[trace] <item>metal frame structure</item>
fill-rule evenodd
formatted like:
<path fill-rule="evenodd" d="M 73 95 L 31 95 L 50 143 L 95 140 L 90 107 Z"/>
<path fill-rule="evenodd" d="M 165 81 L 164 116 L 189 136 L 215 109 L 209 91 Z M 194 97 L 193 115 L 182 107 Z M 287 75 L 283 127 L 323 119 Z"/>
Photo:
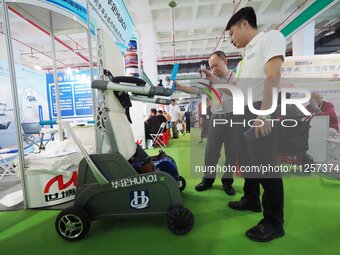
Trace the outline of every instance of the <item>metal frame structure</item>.
<path fill-rule="evenodd" d="M 13 1 L 2 0 L 3 24 L 6 42 L 7 55 L 9 67 L 11 91 L 12 91 L 12 97 L 16 127 L 16 135 L 18 150 L 20 172 L 22 183 L 24 203 L 24 208 L 27 208 L 27 200 L 25 176 L 24 170 L 25 168 L 25 164 L 23 142 L 22 132 L 20 122 L 21 124 L 20 116 L 18 94 L 14 62 L 12 38 L 10 27 L 8 9 L 8 3 L 13 2 Z M 63 140 L 62 134 L 60 101 L 59 97 L 58 80 L 58 72 L 56 58 L 56 51 L 52 17 L 52 11 L 56 11 L 56 7 L 46 3 L 42 3 L 38 5 L 49 10 L 51 46 L 53 57 L 53 68 L 55 88 L 58 121 L 59 125 L 59 140 Z M 89 53 L 90 74 L 91 84 L 94 78 L 93 75 L 93 65 L 91 47 L 90 12 L 87 11 L 87 30 Z M 94 89 L 92 95 L 93 111 L 93 115 L 96 116 L 96 94 Z M 18 0 L 14 2 L 34 5 L 36 4 L 23 0 Z M 87 6 L 87 10 L 89 10 L 89 0 L 86 1 Z M 64 13 L 64 11 L 60 11 L 60 15 Z M 84 26 L 80 21 L 78 23 Z"/>

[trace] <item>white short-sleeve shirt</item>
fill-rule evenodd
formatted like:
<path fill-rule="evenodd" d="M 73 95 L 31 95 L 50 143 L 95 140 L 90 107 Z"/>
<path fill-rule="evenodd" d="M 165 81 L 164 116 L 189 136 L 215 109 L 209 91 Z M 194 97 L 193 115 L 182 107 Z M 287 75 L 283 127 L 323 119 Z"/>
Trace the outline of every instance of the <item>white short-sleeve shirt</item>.
<path fill-rule="evenodd" d="M 238 63 L 236 77 L 237 85 L 242 91 L 245 97 L 245 105 L 247 102 L 247 92 L 248 88 L 252 88 L 253 98 L 252 96 L 253 102 L 264 100 L 263 99 L 264 82 L 266 77 L 265 69 L 265 65 L 270 59 L 274 57 L 279 56 L 285 57 L 286 45 L 285 39 L 281 32 L 273 30 L 266 33 L 262 32 L 258 33 L 247 45 L 245 48 L 245 54 L 243 59 Z"/>
<path fill-rule="evenodd" d="M 180 109 L 178 105 L 172 106 L 171 104 L 170 108 L 171 122 L 175 122 L 179 119 L 178 114 L 180 113 Z"/>

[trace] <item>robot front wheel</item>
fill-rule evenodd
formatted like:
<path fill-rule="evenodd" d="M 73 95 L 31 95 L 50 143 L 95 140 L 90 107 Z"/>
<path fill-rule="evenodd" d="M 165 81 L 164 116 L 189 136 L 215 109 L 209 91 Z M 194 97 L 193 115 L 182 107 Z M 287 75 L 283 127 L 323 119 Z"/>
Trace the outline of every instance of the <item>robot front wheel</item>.
<path fill-rule="evenodd" d="M 91 224 L 91 219 L 89 215 L 86 210 L 80 207 L 70 207 L 60 212 L 56 219 L 55 226 L 57 232 L 59 236 L 68 241 L 77 241 L 81 239 L 86 235 L 90 228 Z"/>

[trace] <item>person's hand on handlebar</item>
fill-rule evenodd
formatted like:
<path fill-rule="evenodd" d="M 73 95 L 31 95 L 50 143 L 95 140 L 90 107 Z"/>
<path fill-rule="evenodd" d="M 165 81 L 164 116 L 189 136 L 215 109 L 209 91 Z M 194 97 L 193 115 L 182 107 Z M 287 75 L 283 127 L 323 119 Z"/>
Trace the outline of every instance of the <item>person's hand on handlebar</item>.
<path fill-rule="evenodd" d="M 201 69 L 199 70 L 201 78 L 205 75 L 207 79 L 216 78 L 214 77 L 218 78 L 212 73 L 212 71 L 204 69 Z"/>
<path fill-rule="evenodd" d="M 175 81 L 174 82 L 175 86 L 175 90 L 182 91 L 182 87 L 184 87 L 182 85 Z"/>
<path fill-rule="evenodd" d="M 203 76 L 205 76 L 205 78 L 213 83 L 218 83 L 220 79 L 215 75 L 214 75 L 212 71 L 204 69 L 200 69 L 199 71 L 202 79 Z"/>

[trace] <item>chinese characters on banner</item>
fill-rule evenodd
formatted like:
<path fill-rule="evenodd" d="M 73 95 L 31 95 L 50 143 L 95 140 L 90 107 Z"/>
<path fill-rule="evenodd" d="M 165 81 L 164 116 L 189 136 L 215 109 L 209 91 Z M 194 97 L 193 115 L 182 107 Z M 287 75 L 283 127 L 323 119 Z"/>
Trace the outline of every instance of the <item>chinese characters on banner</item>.
<path fill-rule="evenodd" d="M 289 84 L 283 84 L 288 86 L 299 87 L 310 90 L 312 92 L 319 92 L 325 101 L 331 102 L 335 107 L 336 116 L 340 116 L 340 55 L 332 54 L 330 55 L 299 56 L 285 58 L 285 60 L 281 70 L 282 72 L 282 77 L 284 81 L 288 81 Z"/>
<path fill-rule="evenodd" d="M 127 10 L 123 1 L 121 0 L 89 0 L 89 2 L 94 11 L 100 19 L 103 24 L 107 27 L 117 40 L 116 43 L 120 48 L 123 53 L 128 46 L 129 41 L 132 33 L 133 27 L 133 23 L 131 18 Z"/>

